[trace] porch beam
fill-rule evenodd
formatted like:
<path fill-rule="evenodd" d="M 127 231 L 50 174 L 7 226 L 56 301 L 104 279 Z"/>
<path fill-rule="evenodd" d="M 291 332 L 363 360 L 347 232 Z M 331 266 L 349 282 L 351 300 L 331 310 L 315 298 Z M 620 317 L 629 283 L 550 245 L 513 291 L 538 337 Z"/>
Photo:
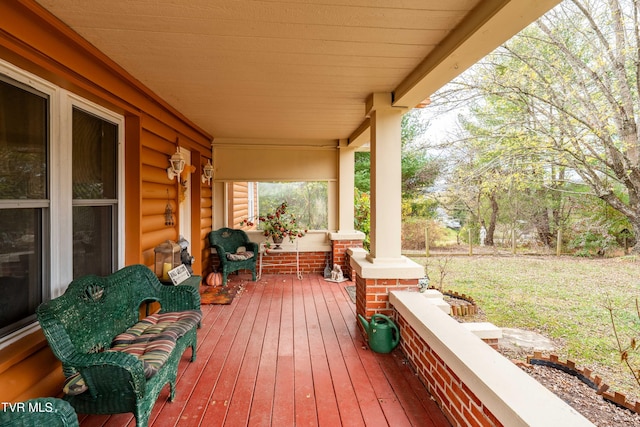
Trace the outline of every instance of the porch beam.
<path fill-rule="evenodd" d="M 412 71 L 394 90 L 393 105 L 413 108 L 446 84 L 538 18 L 560 2 L 560 0 L 486 0 L 479 3 L 476 9 L 467 15 L 466 19 Z"/>
<path fill-rule="evenodd" d="M 361 147 L 369 143 L 370 139 L 370 119 L 367 117 L 350 136 L 348 139 L 348 145 L 352 147 Z"/>

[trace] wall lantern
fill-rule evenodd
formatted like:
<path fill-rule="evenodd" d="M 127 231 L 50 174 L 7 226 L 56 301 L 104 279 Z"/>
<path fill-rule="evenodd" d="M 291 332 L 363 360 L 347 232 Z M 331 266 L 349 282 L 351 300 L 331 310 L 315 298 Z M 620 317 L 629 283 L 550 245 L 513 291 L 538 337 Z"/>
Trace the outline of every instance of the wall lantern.
<path fill-rule="evenodd" d="M 176 223 L 174 223 L 173 212 L 171 204 L 169 198 L 169 192 L 167 189 L 167 204 L 166 204 L 164 216 L 165 216 L 165 226 L 172 226 Z"/>
<path fill-rule="evenodd" d="M 177 147 L 176 153 L 172 155 L 169 161 L 171 166 L 167 170 L 167 174 L 169 179 L 171 180 L 180 175 L 185 167 L 185 159 L 181 152 L 179 147 Z"/>
<path fill-rule="evenodd" d="M 211 180 L 213 177 L 213 171 L 214 169 L 209 159 L 204 167 L 203 166 L 202 183 L 207 183 L 207 185 L 210 185 Z"/>

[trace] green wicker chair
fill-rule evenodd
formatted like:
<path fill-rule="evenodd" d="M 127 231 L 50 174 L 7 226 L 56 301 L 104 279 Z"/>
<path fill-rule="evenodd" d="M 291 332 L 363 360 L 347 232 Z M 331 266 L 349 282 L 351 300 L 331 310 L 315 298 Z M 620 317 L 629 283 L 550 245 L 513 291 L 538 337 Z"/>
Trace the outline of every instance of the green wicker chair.
<path fill-rule="evenodd" d="M 144 372 L 146 365 L 135 355 L 119 351 L 108 351 L 115 337 L 139 322 L 139 306 L 146 301 L 158 301 L 161 307 L 160 313 L 194 311 L 200 317 L 200 298 L 197 290 L 190 286 L 163 286 L 152 271 L 144 265 L 132 265 L 124 268 L 106 277 L 87 276 L 73 281 L 63 295 L 40 305 L 37 310 L 38 320 L 54 354 L 62 363 L 63 371 L 68 381 L 80 374 L 83 381 L 82 391 L 63 396 L 79 414 L 108 414 L 133 412 L 138 426 L 147 426 L 149 415 L 161 390 L 166 384 L 170 384 L 170 400 L 174 399 L 178 363 L 187 347 L 192 347 L 192 362 L 196 356 L 196 324 L 191 327 L 175 341 L 175 346 L 157 372 L 150 376 Z"/>
<path fill-rule="evenodd" d="M 0 410 L 0 427 L 75 427 L 79 426 L 78 418 L 72 406 L 64 400 L 50 397 L 37 398 L 11 405 L 13 406 L 5 405 L 5 410 Z"/>
<path fill-rule="evenodd" d="M 211 247 L 215 248 L 220 261 L 220 266 L 222 271 L 223 285 L 226 285 L 228 274 L 240 270 L 250 270 L 252 274 L 252 280 L 256 281 L 256 263 L 258 255 L 258 244 L 250 241 L 247 235 L 243 230 L 227 228 L 223 228 L 210 232 L 208 236 Z M 244 247 L 247 253 L 252 253 L 252 256 L 247 258 L 234 256 L 240 247 Z"/>

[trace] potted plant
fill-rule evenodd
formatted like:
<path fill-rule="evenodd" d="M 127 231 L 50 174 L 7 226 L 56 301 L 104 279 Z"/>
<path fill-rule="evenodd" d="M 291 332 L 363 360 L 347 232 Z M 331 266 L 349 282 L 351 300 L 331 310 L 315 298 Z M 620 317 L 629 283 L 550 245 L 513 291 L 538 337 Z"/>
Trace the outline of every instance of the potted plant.
<path fill-rule="evenodd" d="M 273 249 L 279 249 L 282 242 L 287 236 L 292 243 L 298 237 L 302 237 L 306 234 L 308 230 L 301 228 L 297 221 L 295 215 L 287 211 L 288 205 L 285 200 L 276 208 L 275 212 L 262 216 L 258 216 L 258 229 L 262 230 L 264 235 L 268 240 L 270 237 L 276 247 Z M 255 225 L 254 221 L 250 219 L 244 219 L 240 222 L 240 226 L 246 225 L 251 227 Z M 267 241 L 265 246 L 270 247 L 270 242 Z"/>

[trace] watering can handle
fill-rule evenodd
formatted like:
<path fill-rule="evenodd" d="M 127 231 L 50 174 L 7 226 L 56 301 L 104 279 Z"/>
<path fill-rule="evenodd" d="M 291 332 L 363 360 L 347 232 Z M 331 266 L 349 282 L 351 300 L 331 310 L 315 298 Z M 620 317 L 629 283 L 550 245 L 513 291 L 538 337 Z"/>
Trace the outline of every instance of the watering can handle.
<path fill-rule="evenodd" d="M 382 314 L 376 313 L 378 314 L 374 314 L 371 318 L 371 322 L 375 324 L 376 319 L 379 318 L 386 320 L 386 322 L 390 325 L 394 332 L 393 343 L 393 347 L 394 347 L 399 343 L 400 337 L 400 333 L 398 328 L 395 324 L 388 316 Z"/>

